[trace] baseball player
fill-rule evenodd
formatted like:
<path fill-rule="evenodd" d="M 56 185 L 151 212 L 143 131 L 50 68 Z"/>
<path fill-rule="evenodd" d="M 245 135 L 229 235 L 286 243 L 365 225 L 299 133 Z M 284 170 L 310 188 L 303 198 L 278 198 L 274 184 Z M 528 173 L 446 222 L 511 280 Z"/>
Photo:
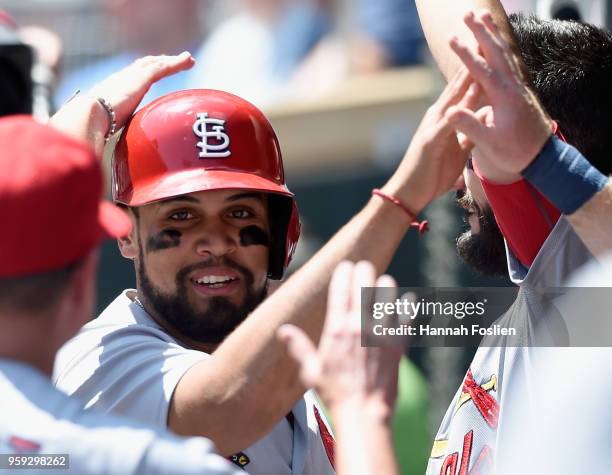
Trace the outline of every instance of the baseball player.
<path fill-rule="evenodd" d="M 474 151 L 472 169 L 465 172 L 465 182 L 480 210 L 487 208 L 489 200 L 506 238 L 510 276 L 521 287 L 517 300 L 502 322 L 526 329 L 526 345 L 533 343 L 530 331 L 544 316 L 539 299 L 533 289 L 560 287 L 571 272 L 589 260 L 591 255 L 565 219 L 559 219 L 559 208 L 546 201 L 542 193 L 528 184 L 522 177 L 499 166 L 507 151 L 500 147 Z M 488 342 L 478 350 L 462 384 L 450 405 L 435 439 L 427 473 L 463 473 L 474 470 L 484 470 L 492 465 L 497 444 L 504 435 L 503 407 L 512 393 L 511 389 L 515 382 L 523 380 L 530 371 L 530 348 L 509 348 L 505 339 Z M 483 22 L 492 22 L 494 16 L 504 36 L 510 37 L 504 15 L 498 2 L 484 2 L 495 12 L 483 18 L 468 13 L 465 22 L 470 29 L 459 28 L 460 20 L 470 5 L 457 5 L 444 9 L 445 17 L 434 15 L 441 7 L 440 2 L 420 2 L 419 7 L 428 40 L 436 58 L 446 74 L 451 74 L 458 65 L 457 59 L 446 45 L 445 35 L 452 30 L 461 39 L 450 44 L 456 51 L 465 54 L 466 44 L 473 45 L 475 37 L 482 41 Z M 556 110 L 567 117 L 574 138 L 596 151 L 600 145 L 588 140 L 590 131 L 575 125 L 571 117 L 573 110 Z M 567 28 L 544 36 L 548 40 L 567 41 Z M 481 230 L 485 220 L 472 217 L 470 239 Z M 595 55 L 609 48 L 609 41 L 602 43 L 598 41 L 592 44 Z M 581 92 L 591 86 L 587 74 L 576 83 Z M 531 31 L 534 38 L 538 40 L 535 32 L 549 27 L 538 23 Z M 517 204 L 500 209 L 504 191 L 506 200 Z M 549 120 L 544 134 L 548 137 L 555 128 Z M 490 43 L 478 41 L 486 56 Z M 546 88 L 551 81 L 546 81 L 539 92 L 551 93 Z M 530 47 L 534 49 L 547 46 L 536 41 Z M 521 142 L 536 146 L 528 137 L 522 137 Z M 580 28 L 573 42 L 581 40 Z M 532 224 L 536 238 L 529 234 Z M 485 118 L 486 110 L 482 110 L 480 118 Z M 515 217 L 507 215 L 511 208 Z M 515 234 L 510 236 L 507 230 L 514 230 Z M 532 71 L 534 75 L 541 74 L 537 69 Z M 480 247 L 486 244 L 480 239 Z M 479 263 L 486 265 L 486 259 Z M 563 68 L 563 60 L 558 60 Z M 584 132 L 584 140 L 579 134 Z"/>
<path fill-rule="evenodd" d="M 415 223 L 416 214 L 429 202 L 450 189 L 461 172 L 467 156 L 443 117 L 447 108 L 461 100 L 467 87 L 467 74 L 459 74 L 427 113 L 400 167 L 383 188 L 375 191 L 366 206 L 306 265 L 264 301 L 268 279 L 280 279 L 291 257 L 299 232 L 299 220 L 293 196 L 285 186 L 280 151 L 274 132 L 261 112 L 240 98 L 216 91 L 184 91 L 166 96 L 141 109 L 127 124 L 115 151 L 113 166 L 115 200 L 128 208 L 135 230 L 118 244 L 124 257 L 134 260 L 138 289 L 125 291 L 59 353 L 54 379 L 59 387 L 83 400 L 86 406 L 125 414 L 184 435 L 208 435 L 222 453 L 251 474 L 333 473 L 332 435 L 314 396 L 296 379 L 296 367 L 275 337 L 275 330 L 287 322 L 299 326 L 316 342 L 322 330 L 329 273 L 342 260 L 368 259 L 380 273 L 386 268 L 403 236 Z M 75 98 L 53 119 L 87 140 L 98 150 L 109 133 L 123 126 L 156 76 L 158 57 L 139 61 L 96 87 L 91 94 L 102 98 L 104 103 L 87 97 Z M 176 57 L 176 70 L 189 66 L 189 56 Z M 378 239 L 384 229 L 386 240 Z"/>
<path fill-rule="evenodd" d="M 454 46 L 463 62 L 483 88 L 491 116 L 496 118 L 484 126 L 473 111 L 465 109 L 449 110 L 449 120 L 472 140 L 489 157 L 498 155 L 497 148 L 503 149 L 506 158 L 499 166 L 512 173 L 519 173 L 551 200 L 595 255 L 601 255 L 612 247 L 609 222 L 611 185 L 608 177 L 592 166 L 578 150 L 550 134 L 550 119 L 519 73 L 518 63 L 490 17 L 484 13 L 480 18 L 483 24 L 473 26 L 485 58 L 479 57 L 459 42 Z M 499 473 L 577 473 L 606 471 L 609 464 L 606 447 L 609 432 L 608 403 L 609 387 L 608 378 L 604 377 L 601 385 L 592 385 L 609 371 L 610 348 L 533 348 L 531 354 L 533 363 L 529 373 L 512 384 L 513 397 L 504 409 L 508 427 L 500 438 L 496 464 Z M 555 303 L 558 313 L 557 318 L 563 318 L 568 325 L 570 337 L 578 338 L 576 346 L 596 345 L 608 338 L 610 292 L 605 288 L 610 286 L 609 257 L 603 257 L 601 266 L 593 262 L 567 285 L 571 287 L 592 287 L 567 294 Z M 575 387 L 583 387 L 579 403 L 572 396 Z M 550 394 L 563 395 L 555 400 L 550 398 Z M 541 338 L 541 328 L 536 328 L 536 336 Z"/>
<path fill-rule="evenodd" d="M 126 419 L 83 410 L 80 403 L 54 388 L 50 381 L 55 353 L 87 320 L 94 306 L 97 259 L 96 249 L 102 238 L 123 236 L 130 231 L 129 218 L 110 203 L 100 201 L 103 179 L 98 160 L 86 145 L 34 120 L 28 116 L 11 116 L 0 119 L 0 197 L 0 210 L 4 225 L 0 240 L 0 468 L 5 473 L 66 473 L 83 475 L 122 474 L 234 474 L 234 467 L 214 452 L 211 442 L 202 438 L 182 439 L 165 431 Z"/>

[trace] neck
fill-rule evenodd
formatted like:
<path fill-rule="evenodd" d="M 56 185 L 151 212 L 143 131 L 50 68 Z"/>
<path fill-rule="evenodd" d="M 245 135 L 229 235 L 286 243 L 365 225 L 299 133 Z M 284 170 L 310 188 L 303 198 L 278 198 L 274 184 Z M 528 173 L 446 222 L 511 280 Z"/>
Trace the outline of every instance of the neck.
<path fill-rule="evenodd" d="M 139 293 L 127 296 L 136 302 L 148 315 L 170 335 L 185 346 L 189 348 L 211 354 L 218 348 L 219 343 L 205 343 L 194 340 L 180 333 L 176 328 L 153 311 L 149 302 Z"/>
<path fill-rule="evenodd" d="M 54 344 L 52 328 L 48 323 L 48 319 L 30 315 L 2 315 L 0 317 L 0 358 L 15 360 L 27 364 L 40 370 L 50 378 L 52 374 L 55 355 L 58 349 Z"/>

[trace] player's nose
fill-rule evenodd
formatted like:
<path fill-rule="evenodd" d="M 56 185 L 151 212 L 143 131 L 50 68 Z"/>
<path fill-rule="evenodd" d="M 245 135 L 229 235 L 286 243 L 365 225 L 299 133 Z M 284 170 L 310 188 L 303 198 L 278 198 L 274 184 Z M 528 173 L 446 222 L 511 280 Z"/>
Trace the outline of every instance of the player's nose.
<path fill-rule="evenodd" d="M 235 238 L 227 227 L 222 224 L 215 224 L 211 223 L 204 228 L 201 232 L 201 234 L 196 242 L 196 254 L 203 256 L 211 256 L 219 257 L 234 252 L 237 246 L 237 243 Z"/>

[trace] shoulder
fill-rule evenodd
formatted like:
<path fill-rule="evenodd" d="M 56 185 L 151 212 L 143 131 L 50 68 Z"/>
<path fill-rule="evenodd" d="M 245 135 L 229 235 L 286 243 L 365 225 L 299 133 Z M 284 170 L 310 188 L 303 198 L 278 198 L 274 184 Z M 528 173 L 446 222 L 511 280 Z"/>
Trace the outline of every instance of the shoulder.
<path fill-rule="evenodd" d="M 532 265 L 527 271 L 509 251 L 509 269 L 512 280 L 515 284 L 521 285 L 525 284 L 540 287 L 558 287 L 563 285 L 572 273 L 592 259 L 592 255 L 570 225 L 566 218 L 562 216 L 557 222 L 553 230 L 544 243 L 540 251 L 537 255 Z"/>

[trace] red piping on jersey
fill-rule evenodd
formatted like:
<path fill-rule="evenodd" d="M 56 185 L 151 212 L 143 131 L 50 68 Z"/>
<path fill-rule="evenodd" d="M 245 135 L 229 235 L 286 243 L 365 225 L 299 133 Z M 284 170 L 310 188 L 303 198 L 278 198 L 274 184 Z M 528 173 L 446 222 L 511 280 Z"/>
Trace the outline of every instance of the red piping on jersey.
<path fill-rule="evenodd" d="M 331 465 L 335 471 L 335 460 L 334 456 L 335 444 L 333 437 L 326 426 L 326 425 L 322 419 L 316 406 L 313 405 L 314 413 L 316 419 L 318 424 L 321 438 L 327 455 Z"/>

